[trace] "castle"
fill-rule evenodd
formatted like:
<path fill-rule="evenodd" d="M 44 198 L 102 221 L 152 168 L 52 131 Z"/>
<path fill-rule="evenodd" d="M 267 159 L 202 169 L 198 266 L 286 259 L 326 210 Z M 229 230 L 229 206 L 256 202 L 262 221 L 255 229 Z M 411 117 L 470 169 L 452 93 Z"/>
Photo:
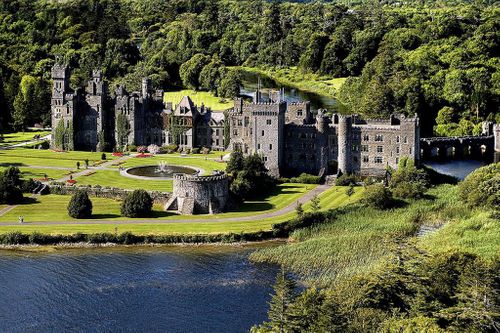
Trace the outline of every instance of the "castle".
<path fill-rule="evenodd" d="M 313 174 L 330 174 L 339 171 L 346 173 L 383 174 L 388 166 L 396 168 L 401 157 L 409 157 L 419 163 L 420 152 L 419 121 L 417 117 L 392 116 L 384 120 L 364 120 L 354 115 L 334 115 L 330 117 L 321 109 L 313 116 L 309 102 L 287 103 L 281 93 L 270 93 L 268 102 L 264 102 L 260 91 L 256 91 L 252 103 L 239 98 L 235 100 L 234 107 L 226 112 L 213 112 L 205 106 L 196 106 L 189 97 L 184 97 L 177 106 L 163 102 L 163 90 L 153 90 L 149 79 L 143 79 L 141 92 L 128 93 L 124 87 L 118 87 L 113 97 L 109 96 L 107 85 L 100 72 L 95 71 L 85 91 L 80 90 L 72 91 L 69 85 L 70 75 L 67 66 L 55 65 L 52 70 L 53 87 L 51 108 L 52 112 L 52 147 L 58 149 L 70 149 L 99 151 L 115 148 L 121 149 L 128 145 L 163 145 L 176 144 L 182 149 L 200 147 L 221 150 L 239 150 L 246 154 L 257 153 L 261 155 L 270 173 L 275 176 L 306 172 Z M 229 143 L 224 141 L 228 130 Z"/>

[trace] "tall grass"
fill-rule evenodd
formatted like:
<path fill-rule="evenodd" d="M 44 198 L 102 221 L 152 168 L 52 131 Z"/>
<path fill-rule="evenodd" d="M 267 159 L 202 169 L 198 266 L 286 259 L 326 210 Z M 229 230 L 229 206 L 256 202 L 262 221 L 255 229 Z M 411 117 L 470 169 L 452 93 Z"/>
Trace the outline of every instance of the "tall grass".
<path fill-rule="evenodd" d="M 430 190 L 426 199 L 409 202 L 405 207 L 384 211 L 373 209 L 357 204 L 342 209 L 336 217 L 326 223 L 298 230 L 291 235 L 289 244 L 273 248 L 263 249 L 255 252 L 251 255 L 251 259 L 258 262 L 265 261 L 283 265 L 295 272 L 305 281 L 320 286 L 347 278 L 370 269 L 375 265 L 385 256 L 390 254 L 399 243 L 415 235 L 422 224 L 439 224 L 451 221 L 469 219 L 473 213 L 458 201 L 455 187 L 446 185 Z"/>

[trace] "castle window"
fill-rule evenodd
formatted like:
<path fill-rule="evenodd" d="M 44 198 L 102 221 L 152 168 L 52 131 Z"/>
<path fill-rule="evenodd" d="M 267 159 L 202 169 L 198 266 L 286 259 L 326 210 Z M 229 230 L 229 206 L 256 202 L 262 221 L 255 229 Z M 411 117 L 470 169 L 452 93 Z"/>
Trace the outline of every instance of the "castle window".
<path fill-rule="evenodd" d="M 217 129 L 215 130 L 216 136 L 219 136 L 219 129 Z"/>
<path fill-rule="evenodd" d="M 400 154 L 400 147 L 398 147 L 400 146 L 396 147 L 396 154 Z"/>
<path fill-rule="evenodd" d="M 395 160 L 396 164 L 400 163 L 399 162 L 399 158 L 397 156 Z"/>
<path fill-rule="evenodd" d="M 400 136 L 396 136 L 396 142 L 399 143 L 400 141 Z"/>
<path fill-rule="evenodd" d="M 369 135 L 365 134 L 363 137 L 363 141 L 369 141 Z"/>
<path fill-rule="evenodd" d="M 234 129 L 233 131 L 233 135 L 236 136 L 238 135 L 238 133 L 237 129 Z"/>
<path fill-rule="evenodd" d="M 363 163 L 368 163 L 369 161 L 369 157 L 365 155 L 363 157 Z"/>
<path fill-rule="evenodd" d="M 219 139 L 214 140 L 216 141 L 216 146 L 219 146 L 219 141 L 220 143 Z"/>
<path fill-rule="evenodd" d="M 410 156 L 412 153 L 412 148 L 410 146 L 409 151 Z"/>
<path fill-rule="evenodd" d="M 369 150 L 368 149 L 368 145 L 361 145 L 361 151 L 364 152 L 368 152 Z"/>
<path fill-rule="evenodd" d="M 407 136 L 405 136 L 404 138 L 404 142 L 406 145 L 407 141 Z"/>
<path fill-rule="evenodd" d="M 260 144 L 257 144 L 257 149 L 260 149 L 261 148 Z"/>
<path fill-rule="evenodd" d="M 354 152 L 359 151 L 359 146 L 355 144 L 353 144 L 351 148 L 352 151 Z"/>
<path fill-rule="evenodd" d="M 377 153 L 383 153 L 383 146 L 377 146 Z"/>
<path fill-rule="evenodd" d="M 242 126 L 243 124 L 242 119 L 238 119 L 238 126 Z"/>
<path fill-rule="evenodd" d="M 314 154 L 313 153 L 310 157 L 311 160 L 315 160 L 316 158 Z"/>
<path fill-rule="evenodd" d="M 250 135 L 252 135 L 253 131 L 251 126 L 250 129 Z"/>
<path fill-rule="evenodd" d="M 271 125 L 272 121 L 271 119 L 267 119 L 266 122 L 267 125 Z"/>
<path fill-rule="evenodd" d="M 263 161 L 266 162 L 267 162 L 268 159 L 267 156 L 263 156 Z"/>
<path fill-rule="evenodd" d="M 357 156 L 353 156 L 353 162 L 356 163 L 358 162 L 358 160 Z"/>
<path fill-rule="evenodd" d="M 301 139 L 306 138 L 306 134 L 304 133 L 300 133 L 299 136 L 299 138 L 303 138 Z"/>
<path fill-rule="evenodd" d="M 262 136 L 266 135 L 265 134 L 264 130 L 262 130 L 261 135 Z"/>
<path fill-rule="evenodd" d="M 303 115 L 303 113 L 301 109 L 297 110 L 297 116 L 299 116 L 299 117 Z"/>
<path fill-rule="evenodd" d="M 379 164 L 383 163 L 383 160 L 381 156 L 378 156 L 374 157 L 374 162 L 375 164 Z"/>
<path fill-rule="evenodd" d="M 248 126 L 249 122 L 249 117 L 245 117 L 244 120 L 245 127 Z"/>
<path fill-rule="evenodd" d="M 375 141 L 381 142 L 382 140 L 383 142 L 383 135 L 379 134 L 375 135 Z"/>

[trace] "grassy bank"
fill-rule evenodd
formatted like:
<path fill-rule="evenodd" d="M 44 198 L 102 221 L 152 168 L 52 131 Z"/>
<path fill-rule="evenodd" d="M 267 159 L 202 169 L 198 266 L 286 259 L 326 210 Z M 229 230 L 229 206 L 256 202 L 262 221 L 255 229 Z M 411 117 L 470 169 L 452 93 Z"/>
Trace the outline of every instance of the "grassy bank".
<path fill-rule="evenodd" d="M 423 223 L 433 225 L 447 224 L 444 228 L 421 239 L 420 245 L 432 251 L 444 251 L 450 249 L 460 249 L 490 257 L 494 256 L 500 242 L 500 226 L 484 211 L 472 210 L 466 207 L 457 199 L 456 186 L 445 185 L 430 190 L 426 199 L 409 202 L 406 207 L 383 211 L 358 205 L 341 210 L 337 216 L 326 223 L 298 230 L 292 233 L 289 244 L 273 248 L 260 250 L 251 255 L 251 259 L 258 262 L 265 261 L 285 265 L 308 282 L 324 285 L 368 271 L 374 267 L 386 256 L 393 252 L 400 242 L 411 238 Z"/>
<path fill-rule="evenodd" d="M 35 135 L 39 135 L 41 137 L 45 136 L 51 133 L 50 131 L 46 131 L 40 130 L 42 131 L 34 131 L 16 132 L 3 134 L 3 138 L 0 141 L 0 147 L 12 146 L 13 145 L 33 140 Z"/>
<path fill-rule="evenodd" d="M 182 90 L 166 92 L 164 94 L 164 102 L 172 102 L 174 106 L 179 103 L 184 96 L 189 96 L 196 105 L 200 106 L 203 104 L 210 108 L 214 111 L 222 111 L 232 107 L 233 103 L 231 99 L 226 99 L 214 96 L 212 93 L 203 91 L 198 91 L 187 89 Z"/>
<path fill-rule="evenodd" d="M 280 68 L 268 68 L 246 67 L 237 67 L 244 71 L 268 76 L 277 82 L 289 86 L 305 91 L 329 97 L 335 96 L 342 85 L 345 82 L 346 78 L 335 78 L 328 76 L 321 75 L 313 73 L 304 73 L 296 67 Z"/>

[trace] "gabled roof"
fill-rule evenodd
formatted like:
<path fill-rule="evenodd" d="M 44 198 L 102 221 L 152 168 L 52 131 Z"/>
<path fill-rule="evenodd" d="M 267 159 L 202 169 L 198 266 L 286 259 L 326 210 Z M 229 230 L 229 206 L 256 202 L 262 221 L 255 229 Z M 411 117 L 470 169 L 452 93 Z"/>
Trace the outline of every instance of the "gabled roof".
<path fill-rule="evenodd" d="M 196 112 L 196 107 L 193 102 L 190 98 L 189 96 L 184 96 L 176 107 L 174 113 L 177 116 L 189 116 L 193 117 L 195 112 Z"/>

